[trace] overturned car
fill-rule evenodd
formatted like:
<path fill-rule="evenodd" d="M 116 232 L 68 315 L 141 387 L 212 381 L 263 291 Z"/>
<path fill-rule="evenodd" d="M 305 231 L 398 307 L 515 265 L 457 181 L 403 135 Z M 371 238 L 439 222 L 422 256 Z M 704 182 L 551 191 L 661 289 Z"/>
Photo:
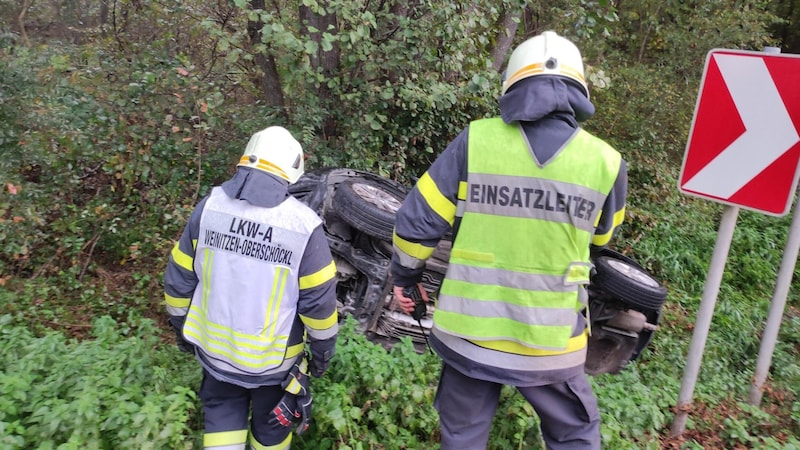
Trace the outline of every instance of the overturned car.
<path fill-rule="evenodd" d="M 390 271 L 394 217 L 408 191 L 402 184 L 367 172 L 344 168 L 336 168 L 308 172 L 290 187 L 291 194 L 312 208 L 323 220 L 325 230 L 337 267 L 337 296 L 340 316 L 351 316 L 356 319 L 362 332 L 371 340 L 388 348 L 403 337 L 410 337 L 419 351 L 425 351 L 426 339 L 432 326 L 433 304 L 429 304 L 427 314 L 417 321 L 398 307 L 393 295 Z M 589 314 L 591 327 L 586 368 L 588 374 L 618 373 L 627 364 L 637 358 L 648 345 L 658 327 L 662 305 L 667 295 L 667 289 L 633 260 L 613 250 L 603 249 L 591 255 L 595 268 L 589 287 Z M 443 239 L 427 263 L 422 282 L 433 302 L 446 272 L 451 241 Z"/>

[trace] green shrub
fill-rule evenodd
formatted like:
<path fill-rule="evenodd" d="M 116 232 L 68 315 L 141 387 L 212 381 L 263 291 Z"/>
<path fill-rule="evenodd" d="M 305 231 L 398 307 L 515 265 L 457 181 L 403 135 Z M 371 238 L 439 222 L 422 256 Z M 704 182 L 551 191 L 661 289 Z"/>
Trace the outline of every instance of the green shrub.
<path fill-rule="evenodd" d="M 342 327 L 336 355 L 329 370 L 322 379 L 311 379 L 314 398 L 313 424 L 307 433 L 293 440 L 293 449 L 431 449 L 438 448 L 439 436 L 438 414 L 433 406 L 441 365 L 440 358 L 430 353 L 418 354 L 409 340 L 405 339 L 388 351 L 382 347 L 369 341 L 355 330 L 355 321 L 348 317 Z M 503 390 L 490 437 L 489 449 L 530 449 L 541 448 L 538 421 L 530 405 L 511 387 Z"/>
<path fill-rule="evenodd" d="M 167 352 L 157 350 L 159 342 L 157 329 L 148 320 L 137 321 L 136 329 L 103 316 L 94 321 L 92 328 L 93 339 L 77 342 L 55 332 L 36 337 L 23 327 L 10 325 L 11 316 L 1 316 L 0 321 L 0 364 L 4 369 L 0 376 L 0 445 L 8 450 L 29 448 L 50 449 L 192 449 L 190 437 L 196 398 L 192 390 L 182 385 L 187 380 L 170 366 L 174 363 Z"/>
<path fill-rule="evenodd" d="M 341 330 L 336 355 L 329 370 L 323 378 L 311 380 L 314 397 L 313 424 L 308 433 L 294 440 L 297 448 L 319 449 L 332 448 L 340 449 L 375 448 L 427 448 L 438 428 L 438 417 L 432 405 L 439 368 L 438 360 L 431 355 L 416 354 L 410 341 L 404 341 L 388 352 L 382 347 L 369 341 L 355 330 L 355 321 L 348 317 Z"/>

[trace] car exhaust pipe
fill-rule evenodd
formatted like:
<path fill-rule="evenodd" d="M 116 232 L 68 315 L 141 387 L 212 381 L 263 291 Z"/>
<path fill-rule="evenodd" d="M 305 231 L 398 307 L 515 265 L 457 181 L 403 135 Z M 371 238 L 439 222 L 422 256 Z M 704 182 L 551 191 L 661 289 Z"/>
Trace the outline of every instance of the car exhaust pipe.
<path fill-rule="evenodd" d="M 608 326 L 627 331 L 638 333 L 644 330 L 654 331 L 658 329 L 658 326 L 648 322 L 646 316 L 641 312 L 629 309 L 627 310 L 620 310 L 605 324 Z"/>

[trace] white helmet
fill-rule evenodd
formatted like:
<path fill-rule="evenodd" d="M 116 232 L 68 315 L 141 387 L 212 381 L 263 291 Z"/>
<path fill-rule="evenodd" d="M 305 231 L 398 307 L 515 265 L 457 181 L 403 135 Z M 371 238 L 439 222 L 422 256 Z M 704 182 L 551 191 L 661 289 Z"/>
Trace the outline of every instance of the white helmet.
<path fill-rule="evenodd" d="M 525 78 L 538 75 L 559 75 L 577 81 L 583 89 L 585 96 L 589 97 L 588 87 L 584 75 L 584 70 L 580 51 L 572 42 L 552 31 L 546 31 L 541 34 L 524 41 L 511 54 L 505 74 L 502 90 L 503 95 L 515 83 Z"/>
<path fill-rule="evenodd" d="M 237 166 L 252 167 L 275 175 L 286 180 L 291 184 L 295 183 L 304 172 L 304 154 L 300 143 L 285 128 L 278 126 L 271 126 L 254 134 L 250 139 L 242 156 Z"/>

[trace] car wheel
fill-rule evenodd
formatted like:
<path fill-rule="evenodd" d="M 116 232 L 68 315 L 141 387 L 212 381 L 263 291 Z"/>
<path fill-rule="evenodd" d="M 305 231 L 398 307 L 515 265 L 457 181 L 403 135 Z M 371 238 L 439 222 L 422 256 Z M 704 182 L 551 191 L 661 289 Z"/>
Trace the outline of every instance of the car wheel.
<path fill-rule="evenodd" d="M 391 242 L 395 221 L 395 215 L 405 197 L 405 192 L 401 192 L 395 187 L 376 179 L 357 178 L 341 182 L 335 192 L 333 201 L 337 212 L 343 220 L 356 229 L 367 234 Z"/>
<path fill-rule="evenodd" d="M 592 284 L 621 301 L 635 308 L 651 311 L 658 311 L 667 297 L 667 289 L 636 263 L 620 254 L 608 251 L 594 259 L 596 273 L 592 279 Z"/>

